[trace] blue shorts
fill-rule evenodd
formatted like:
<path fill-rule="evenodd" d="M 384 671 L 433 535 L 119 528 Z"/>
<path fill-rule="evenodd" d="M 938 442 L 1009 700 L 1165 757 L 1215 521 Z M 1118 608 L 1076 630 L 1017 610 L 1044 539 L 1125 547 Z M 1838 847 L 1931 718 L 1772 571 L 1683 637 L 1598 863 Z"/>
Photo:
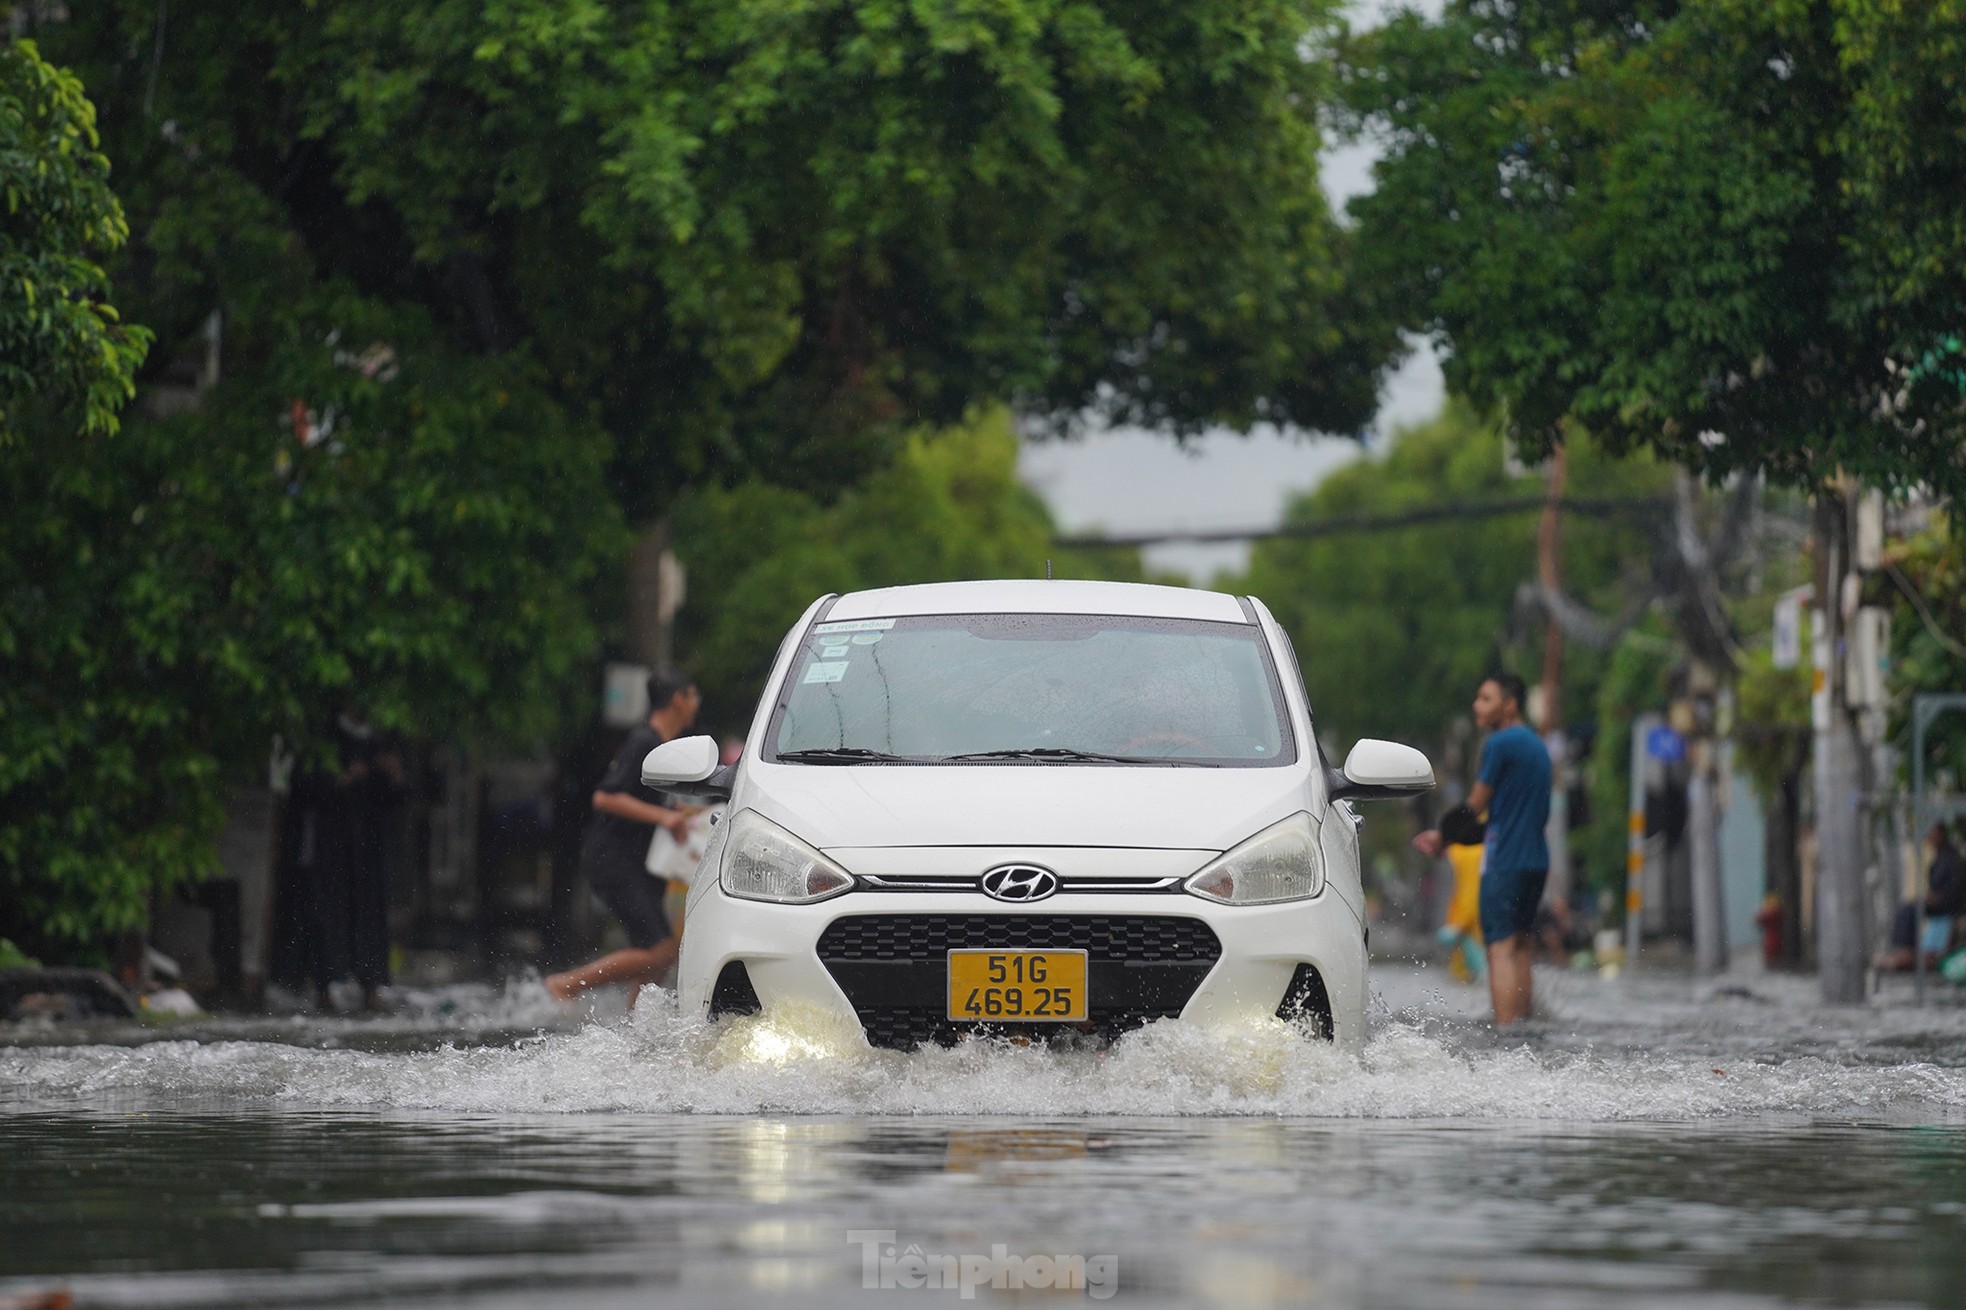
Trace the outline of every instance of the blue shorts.
<path fill-rule="evenodd" d="M 1929 955 L 1945 955 L 1949 949 L 1953 924 L 1953 916 L 1929 915 L 1925 921 L 1925 933 L 1922 946 L 1923 951 Z"/>
<path fill-rule="evenodd" d="M 1491 945 L 1532 929 L 1547 879 L 1547 869 L 1503 871 L 1484 869 L 1480 880 L 1479 907 L 1480 923 L 1484 942 Z"/>

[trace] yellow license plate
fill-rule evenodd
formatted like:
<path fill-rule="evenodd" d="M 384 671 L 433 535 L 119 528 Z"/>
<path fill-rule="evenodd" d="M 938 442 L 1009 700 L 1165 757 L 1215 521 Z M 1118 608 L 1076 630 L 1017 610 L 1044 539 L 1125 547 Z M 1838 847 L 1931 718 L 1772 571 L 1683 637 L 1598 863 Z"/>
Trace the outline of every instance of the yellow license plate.
<path fill-rule="evenodd" d="M 947 955 L 949 984 L 948 1018 L 982 1022 L 1080 1022 L 1088 1018 L 1087 951 L 1081 950 L 1012 951 L 952 950 Z"/>

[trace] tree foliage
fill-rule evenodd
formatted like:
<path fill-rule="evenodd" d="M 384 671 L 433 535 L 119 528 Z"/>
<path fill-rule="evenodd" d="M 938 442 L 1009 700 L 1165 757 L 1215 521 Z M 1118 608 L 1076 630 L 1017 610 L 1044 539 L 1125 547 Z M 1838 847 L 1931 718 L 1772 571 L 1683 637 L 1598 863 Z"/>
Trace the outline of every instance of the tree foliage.
<path fill-rule="evenodd" d="M 1451 0 L 1437 23 L 1409 14 L 1353 43 L 1346 58 L 1345 95 L 1355 123 L 1383 130 L 1391 144 L 1374 193 L 1354 203 L 1365 263 L 1414 327 L 1440 334 L 1450 346 L 1449 382 L 1483 403 L 1504 403 L 1528 446 L 1548 446 L 1575 420 L 1616 450 L 1644 447 L 1713 475 L 1747 469 L 1814 486 L 1842 468 L 1879 483 L 1966 491 L 1961 390 L 1910 373 L 1960 333 L 1958 110 L 1956 64 L 1927 63 L 1958 37 L 1934 7 L 1851 0 L 1630 0 L 1592 5 Z"/>
<path fill-rule="evenodd" d="M 561 402 L 600 421 L 616 442 L 615 481 L 632 518 L 655 513 L 684 485 L 760 472 L 788 485 L 839 488 L 883 461 L 892 433 L 955 422 L 977 401 L 1014 400 L 1026 414 L 1105 415 L 1177 428 L 1265 420 L 1352 431 L 1369 415 L 1390 335 L 1345 280 L 1346 236 L 1332 223 L 1317 183 L 1315 114 L 1326 76 L 1302 48 L 1330 27 L 1330 0 L 1127 7 L 1031 0 L 982 7 L 843 0 L 815 4 L 518 0 L 174 7 L 160 47 L 150 0 L 109 0 L 63 31 L 63 43 L 108 106 L 112 153 L 132 174 L 140 253 L 155 253 L 140 308 L 172 341 L 190 334 L 212 302 L 281 296 L 291 277 L 341 276 L 366 295 L 418 301 L 461 342 L 481 352 L 528 342 Z"/>
<path fill-rule="evenodd" d="M 1806 763 L 1811 731 L 1810 702 L 1813 666 L 1803 663 L 1787 668 L 1776 667 L 1770 647 L 1758 646 L 1744 659 L 1736 689 L 1735 738 L 1739 763 L 1765 802 Z"/>
<path fill-rule="evenodd" d="M 387 727 L 414 733 L 523 741 L 548 731 L 568 677 L 598 640 L 588 592 L 625 537 L 604 477 L 610 446 L 591 418 L 560 403 L 536 359 L 520 347 L 489 355 L 463 348 L 421 307 L 363 293 L 321 269 L 275 207 L 211 150 L 142 111 L 150 92 L 111 80 L 106 148 L 121 148 L 139 236 L 119 287 L 164 324 L 170 349 L 136 377 L 148 332 L 119 326 L 101 266 L 127 231 L 81 83 L 22 41 L 3 47 L 6 192 L 19 211 L 4 230 L 4 432 L 0 434 L 0 661 L 0 933 L 66 956 L 145 920 L 151 896 L 207 873 L 228 787 L 260 770 L 276 734 L 302 753 L 315 750 L 338 707 L 356 704 Z M 207 332 L 223 323 L 222 377 L 210 377 Z M 62 48 L 98 33 L 80 23 L 50 30 Z M 239 88 L 214 75 L 195 91 L 218 101 Z M 144 402 L 117 415 L 140 381 Z"/>
<path fill-rule="evenodd" d="M 1841 182 L 1854 210 L 1852 239 L 1865 309 L 1888 335 L 1904 343 L 1896 403 L 1915 415 L 1957 408 L 1966 397 L 1966 205 L 1960 152 L 1966 148 L 1966 6 L 1958 0 L 1925 0 L 1914 4 L 1839 0 L 1833 5 L 1835 41 L 1851 94 L 1850 112 L 1837 143 L 1848 170 Z"/>
<path fill-rule="evenodd" d="M 33 41 L 0 42 L 0 200 L 6 215 L 0 226 L 0 447 L 10 442 L 18 406 L 31 398 L 45 405 L 76 407 L 83 432 L 113 432 L 151 338 L 144 329 L 124 327 L 108 295 L 108 280 L 98 261 L 116 251 L 128 237 L 124 213 L 108 184 L 109 163 L 99 148 L 94 109 L 75 76 L 44 61 Z"/>
<path fill-rule="evenodd" d="M 1434 745 L 1463 716 L 1481 676 L 1506 667 L 1535 680 L 1540 670 L 1540 624 L 1524 632 L 1513 618 L 1518 588 L 1536 575 L 1536 512 L 1484 519 L 1452 520 L 1391 532 L 1263 541 L 1255 548 L 1247 576 L 1234 584 L 1265 599 L 1294 642 L 1322 734 L 1341 750 L 1357 737 L 1374 736 Z M 1479 419 L 1467 405 L 1453 402 L 1438 420 L 1398 433 L 1384 452 L 1341 469 L 1287 507 L 1286 526 L 1342 515 L 1394 512 L 1435 505 L 1468 505 L 1540 494 L 1542 478 L 1509 475 L 1499 426 Z M 1567 593 L 1612 610 L 1648 560 L 1646 536 L 1635 528 L 1572 518 L 1561 528 L 1563 579 Z M 1635 494 L 1660 488 L 1668 473 L 1649 462 L 1613 461 L 1598 455 L 1587 441 L 1572 442 L 1568 483 L 1574 495 Z M 1568 718 L 1589 717 L 1596 655 L 1571 646 L 1565 699 Z"/>
<path fill-rule="evenodd" d="M 819 595 L 874 587 L 966 579 L 1043 576 L 1048 562 L 1057 577 L 1139 580 L 1138 555 L 1099 551 L 1063 552 L 1051 545 L 1056 528 L 1041 501 L 1017 478 L 1018 443 L 1007 412 L 996 409 L 951 429 L 910 434 L 894 460 L 828 507 L 809 495 L 761 482 L 694 492 L 678 505 L 675 517 L 679 551 L 690 572 L 690 600 L 679 619 L 684 657 L 696 672 L 713 715 L 726 725 L 741 726 L 734 714 L 755 703 L 781 639 L 806 606 Z"/>
<path fill-rule="evenodd" d="M 1966 536 L 1950 525 L 1938 525 L 1904 542 L 1894 550 L 1887 566 L 1897 586 L 1892 608 L 1891 649 L 1892 681 L 1899 693 L 1892 721 L 1893 734 L 1909 754 L 1911 701 L 1918 693 L 1956 693 L 1966 688 Z M 1966 789 L 1966 717 L 1954 712 L 1931 721 L 1927 743 L 1927 771 L 1936 790 L 1948 785 L 1933 777 L 1937 770 L 1950 771 L 1952 790 Z"/>
<path fill-rule="evenodd" d="M 112 160 L 131 240 L 107 268 L 123 310 L 158 336 L 114 446 L 45 405 L 4 454 L 11 511 L 1 525 L 0 858 L 11 935 L 72 946 L 140 920 L 147 895 L 206 869 L 225 785 L 255 772 L 273 732 L 306 751 L 344 702 L 408 733 L 514 741 L 544 733 L 601 643 L 597 584 L 623 553 L 623 526 L 699 497 L 756 528 L 733 560 L 802 523 L 832 546 L 774 551 L 730 581 L 731 613 L 707 624 L 705 656 L 737 677 L 770 652 L 783 598 L 803 587 L 1037 566 L 1048 524 L 1011 485 L 1000 430 L 987 460 L 917 434 L 999 400 L 1063 421 L 1088 411 L 1180 429 L 1261 420 L 1351 430 L 1369 413 L 1390 330 L 1344 272 L 1350 246 L 1317 188 L 1315 112 L 1326 74 L 1305 52 L 1331 28 L 1332 0 L 1208 0 L 1149 7 L 1023 0 L 989 6 L 480 0 L 261 5 L 107 0 L 17 13 L 65 74 L 8 64 L 3 131 L 52 145 L 78 179 L 68 210 L 22 188 L 46 179 L 5 156 L 8 196 L 67 227 L 6 227 L 0 258 L 60 282 L 30 340 L 4 290 L 5 387 L 82 388 L 100 433 L 129 388 L 143 338 L 108 314 L 102 272 L 78 258 L 121 235 L 103 178 Z M 106 367 L 65 377 L 28 354 L 61 348 L 107 344 Z M 870 538 L 878 514 L 905 556 Z M 98 151 L 77 77 L 100 113 Z"/>
<path fill-rule="evenodd" d="M 1626 871 L 1632 728 L 1638 715 L 1660 709 L 1666 702 L 1672 670 L 1684 658 L 1684 649 L 1672 640 L 1662 614 L 1652 613 L 1623 635 L 1604 661 L 1593 694 L 1596 731 L 1592 739 L 1584 780 L 1588 802 L 1588 822 L 1574 824 L 1571 835 L 1572 850 L 1579 872 L 1579 882 L 1612 893 L 1623 887 Z M 1613 917 L 1620 917 L 1613 903 Z"/>
<path fill-rule="evenodd" d="M 1033 0 L 982 8 L 851 0 L 802 5 L 486 0 L 218 6 L 110 0 L 25 16 L 49 56 L 76 72 L 8 86 L 6 124 L 54 124 L 48 140 L 92 141 L 82 80 L 100 113 L 100 153 L 79 150 L 77 226 L 65 244 L 31 231 L 0 252 L 67 275 L 65 331 L 123 348 L 96 386 L 96 430 L 129 388 L 142 336 L 113 325 L 100 272 L 72 260 L 120 231 L 101 179 L 111 158 L 133 238 L 111 267 L 123 310 L 158 334 L 116 448 L 48 409 L 6 457 L 6 668 L 0 855 L 24 939 L 80 942 L 141 919 L 146 894 L 202 871 L 226 782 L 255 770 L 271 733 L 309 750 L 338 704 L 356 704 L 403 733 L 517 740 L 544 733 L 601 641 L 594 587 L 623 548 L 622 520 L 664 513 L 690 485 L 758 527 L 707 655 L 746 670 L 760 658 L 738 627 L 778 624 L 777 599 L 809 584 L 1033 565 L 1049 525 L 1011 486 L 1004 451 L 942 469 L 958 445 L 909 436 L 1002 398 L 1040 416 L 1097 412 L 1179 428 L 1266 420 L 1351 430 L 1368 412 L 1389 332 L 1342 275 L 1348 242 L 1323 205 L 1314 170 L 1321 68 L 1302 51 L 1329 27 L 1330 0 L 1134 7 Z M 753 552 L 803 522 L 839 551 Z M 868 538 L 874 514 L 895 517 L 906 562 Z M 938 510 L 972 525 L 964 544 L 929 519 Z"/>
<path fill-rule="evenodd" d="M 585 591 L 624 538 L 603 488 L 607 442 L 544 398 L 523 359 L 484 360 L 449 351 L 410 315 L 379 318 L 359 300 L 296 314 L 270 377 L 218 388 L 204 411 L 130 421 L 115 439 L 80 437 L 50 422 L 0 453 L 0 471 L 19 510 L 0 523 L 0 833 L 0 933 L 69 950 L 145 920 L 150 895 L 208 871 L 227 787 L 265 758 L 273 733 L 305 752 L 346 704 L 401 732 L 524 741 L 551 731 L 565 684 L 597 640 Z"/>
<path fill-rule="evenodd" d="M 7 496 L 0 517 L 0 763 L 0 938 L 19 921 L 39 933 L 46 920 L 30 891 L 46 854 L 27 825 L 52 821 L 62 854 L 85 874 L 87 855 L 71 840 L 89 821 L 73 814 L 39 815 L 21 802 L 32 780 L 59 766 L 62 741 L 50 722 L 64 716 L 64 707 L 32 680 L 29 664 L 42 637 L 31 626 L 38 616 L 24 611 L 19 553 L 47 543 L 49 525 L 32 514 L 37 499 L 20 466 L 37 456 L 62 463 L 114 428 L 149 339 L 141 329 L 120 327 L 98 260 L 114 251 L 127 234 L 122 211 L 107 184 L 108 162 L 99 151 L 92 108 L 75 78 L 43 60 L 32 41 L 0 42 L 0 191 L 8 211 L 0 230 L 0 486 Z M 65 439 L 44 449 L 22 428 L 38 421 L 55 423 Z M 54 661 L 72 666 L 80 652 L 58 637 L 49 650 Z"/>

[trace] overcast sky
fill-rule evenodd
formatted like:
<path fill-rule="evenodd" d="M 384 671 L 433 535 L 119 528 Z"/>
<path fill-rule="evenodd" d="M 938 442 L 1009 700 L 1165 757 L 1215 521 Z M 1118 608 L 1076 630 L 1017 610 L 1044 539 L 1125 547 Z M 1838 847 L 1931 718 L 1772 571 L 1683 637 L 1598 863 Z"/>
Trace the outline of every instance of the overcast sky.
<path fill-rule="evenodd" d="M 1175 529 L 1262 527 L 1278 523 L 1292 494 L 1313 486 L 1328 472 L 1362 454 L 1352 439 L 1261 429 L 1246 436 L 1226 430 L 1212 431 L 1182 447 L 1160 434 L 1125 428 L 1098 432 L 1078 441 L 1037 443 L 1026 446 L 1019 465 L 1025 481 L 1045 498 L 1062 528 L 1068 531 L 1148 532 Z M 1438 412 L 1444 397 L 1439 363 L 1424 342 L 1387 381 L 1370 436 L 1376 441 L 1400 426 L 1427 420 Z M 1146 554 L 1150 567 L 1179 570 L 1204 583 L 1220 570 L 1240 567 L 1247 559 L 1246 545 L 1189 545 L 1154 546 Z M 1370 188 L 1370 167 L 1377 153 L 1367 144 L 1330 149 L 1322 156 L 1322 182 L 1335 207 Z M 1400 6 L 1364 0 L 1353 7 L 1355 26 Z M 1439 0 L 1424 0 L 1413 7 L 1437 12 Z"/>

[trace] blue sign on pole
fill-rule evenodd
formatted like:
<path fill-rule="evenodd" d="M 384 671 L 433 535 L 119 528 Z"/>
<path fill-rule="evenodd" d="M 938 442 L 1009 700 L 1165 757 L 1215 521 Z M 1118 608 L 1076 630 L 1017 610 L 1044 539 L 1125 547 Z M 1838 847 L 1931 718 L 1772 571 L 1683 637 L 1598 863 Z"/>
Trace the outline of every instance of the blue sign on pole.
<path fill-rule="evenodd" d="M 1663 763 L 1675 763 L 1685 759 L 1686 745 L 1684 737 L 1669 726 L 1661 725 L 1651 729 L 1647 734 L 1645 744 L 1648 756 Z"/>

